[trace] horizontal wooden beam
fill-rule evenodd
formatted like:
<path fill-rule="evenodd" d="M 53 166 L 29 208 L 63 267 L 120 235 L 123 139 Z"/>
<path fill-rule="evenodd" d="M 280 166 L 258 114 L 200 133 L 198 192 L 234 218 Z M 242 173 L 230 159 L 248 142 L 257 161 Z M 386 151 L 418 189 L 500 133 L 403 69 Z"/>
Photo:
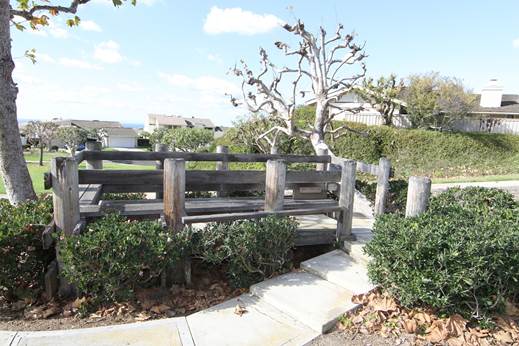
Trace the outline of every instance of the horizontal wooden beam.
<path fill-rule="evenodd" d="M 259 211 L 263 210 L 264 204 L 264 200 L 259 198 L 200 198 L 192 199 L 188 198 L 186 201 L 186 211 L 187 215 L 195 215 L 213 213 L 227 213 L 236 212 Z M 163 210 L 163 204 L 161 200 L 144 200 L 140 201 L 102 201 L 100 205 L 81 205 L 81 217 L 91 218 L 95 217 L 99 217 L 110 211 L 115 211 L 126 216 L 132 216 L 153 215 L 158 216 L 162 214 Z M 301 200 L 285 199 L 284 206 L 284 210 L 319 208 L 336 208 L 338 204 L 336 201 L 324 199 L 322 200 Z"/>
<path fill-rule="evenodd" d="M 163 170 L 79 170 L 79 184 L 86 184 L 134 185 L 161 185 L 163 178 Z M 195 185 L 214 184 L 225 184 L 229 185 L 242 184 L 255 184 L 264 185 L 265 181 L 265 171 L 244 170 L 226 171 L 192 170 L 186 171 L 186 191 Z M 337 171 L 287 171 L 286 178 L 287 184 L 294 183 L 312 183 L 335 182 L 339 181 L 341 173 Z"/>
<path fill-rule="evenodd" d="M 215 222 L 225 222 L 246 219 L 250 219 L 261 218 L 273 215 L 276 216 L 287 216 L 310 215 L 324 214 L 340 210 L 341 208 L 337 206 L 331 207 L 321 207 L 301 209 L 284 210 L 274 211 L 261 211 L 237 213 L 218 214 L 206 215 L 186 216 L 182 218 L 184 224 Z"/>
<path fill-rule="evenodd" d="M 267 162 L 268 160 L 281 159 L 288 163 L 329 163 L 332 158 L 328 155 L 321 156 L 311 155 L 284 155 L 262 154 L 236 154 L 214 153 L 194 153 L 172 152 L 139 152 L 117 151 L 104 151 L 100 152 L 84 151 L 82 160 L 123 160 L 147 161 L 163 160 L 169 158 L 176 158 L 183 159 L 187 161 L 216 161 L 239 162 Z"/>

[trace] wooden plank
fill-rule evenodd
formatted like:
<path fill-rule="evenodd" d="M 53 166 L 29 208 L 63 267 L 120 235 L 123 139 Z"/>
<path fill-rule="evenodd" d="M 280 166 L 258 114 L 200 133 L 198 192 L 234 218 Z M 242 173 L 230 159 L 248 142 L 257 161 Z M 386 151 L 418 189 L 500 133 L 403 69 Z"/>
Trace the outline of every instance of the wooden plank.
<path fill-rule="evenodd" d="M 332 229 L 312 229 L 310 230 L 297 230 L 295 241 L 295 246 L 317 245 L 332 244 L 336 242 L 336 231 Z"/>
<path fill-rule="evenodd" d="M 224 222 L 245 219 L 250 219 L 261 218 L 272 215 L 279 216 L 313 215 L 324 214 L 340 210 L 340 207 L 336 206 L 332 207 L 321 207 L 301 209 L 284 210 L 274 211 L 262 211 L 238 213 L 204 215 L 188 216 L 183 217 L 182 219 L 185 224 L 215 222 Z"/>
<path fill-rule="evenodd" d="M 182 217 L 185 217 L 185 190 L 186 180 L 185 161 L 182 159 L 166 159 L 164 162 L 164 198 L 163 202 L 164 206 L 164 212 L 165 220 L 169 228 L 171 228 L 173 232 L 178 232 L 182 230 L 183 226 Z"/>
<path fill-rule="evenodd" d="M 385 212 L 385 208 L 386 204 L 389 194 L 389 180 L 391 172 L 391 162 L 385 158 L 381 158 L 379 162 L 379 166 L 377 178 L 377 185 L 375 199 L 374 207 L 374 211 L 375 215 L 381 215 Z"/>
<path fill-rule="evenodd" d="M 227 160 L 222 160 L 224 161 L 217 161 L 216 164 L 216 168 L 214 168 L 218 171 L 228 171 L 229 167 L 229 165 Z M 218 145 L 215 152 L 223 154 L 228 154 L 229 150 L 227 146 L 219 145 Z M 223 197 L 227 195 L 227 192 L 224 185 L 221 185 L 218 190 L 217 192 L 217 196 L 219 197 Z"/>
<path fill-rule="evenodd" d="M 78 179 L 78 163 L 72 158 L 54 158 L 51 163 L 53 199 L 54 219 L 57 230 L 63 232 L 65 236 L 71 235 L 75 226 L 80 220 L 79 198 Z"/>
<path fill-rule="evenodd" d="M 154 150 L 156 152 L 168 152 L 168 146 L 164 144 L 157 143 L 156 145 L 155 143 Z M 164 166 L 163 161 L 159 160 L 157 160 L 155 164 L 155 168 L 158 170 L 163 170 Z M 155 197 L 157 199 L 163 199 L 163 192 L 161 191 L 157 191 Z"/>
<path fill-rule="evenodd" d="M 430 196 L 431 192 L 431 179 L 427 177 L 421 177 L 413 176 L 409 178 L 406 207 L 405 216 L 410 217 L 418 216 L 427 210 Z"/>
<path fill-rule="evenodd" d="M 351 237 L 352 233 L 352 226 L 355 188 L 356 172 L 356 161 L 352 160 L 345 160 L 342 165 L 342 173 L 339 198 L 339 205 L 341 208 L 337 222 L 337 239 L 342 239 Z"/>
<path fill-rule="evenodd" d="M 229 162 L 266 162 L 269 160 L 281 159 L 288 163 L 329 163 L 332 158 L 328 155 L 324 156 L 308 155 L 286 155 L 264 154 L 232 154 L 210 153 L 195 153 L 173 152 L 161 153 L 163 152 L 128 152 L 106 151 L 100 152 L 84 152 L 84 159 L 112 160 L 134 160 L 147 161 L 164 160 L 168 158 L 174 158 L 183 159 L 187 161 L 221 161 L 225 160 Z"/>
<path fill-rule="evenodd" d="M 195 215 L 213 213 L 225 213 L 255 211 L 261 211 L 264 207 L 264 200 L 259 198 L 208 198 L 206 199 L 186 199 L 185 204 L 185 210 L 187 215 Z M 98 217 L 105 213 L 112 211 L 118 212 L 122 215 L 129 216 L 135 215 L 136 216 L 149 215 L 160 216 L 163 212 L 163 202 L 154 200 L 141 200 L 139 201 L 102 201 L 100 205 L 81 205 L 81 216 L 88 218 Z M 284 210 L 300 209 L 338 207 L 337 201 L 327 199 L 319 200 L 299 200 L 285 199 L 284 204 Z"/>
<path fill-rule="evenodd" d="M 100 152 L 102 149 L 102 143 L 97 141 L 93 142 L 91 141 L 87 141 L 85 145 L 86 147 L 85 151 L 94 152 Z M 92 160 L 86 160 L 86 169 L 102 169 L 103 167 L 103 161 L 101 160 L 96 160 L 90 159 Z"/>
<path fill-rule="evenodd" d="M 88 184 L 86 185 L 79 185 L 79 200 L 80 204 L 97 204 L 100 200 L 103 193 L 103 185 L 99 184 Z"/>
<path fill-rule="evenodd" d="M 85 150 L 77 152 L 74 156 L 74 160 L 78 163 L 78 165 L 83 161 L 85 160 Z"/>
<path fill-rule="evenodd" d="M 163 178 L 163 170 L 79 170 L 79 184 L 86 184 L 128 185 L 141 185 L 145 184 L 154 185 L 161 185 Z M 200 170 L 188 170 L 186 173 L 186 184 L 190 186 L 198 184 L 226 184 L 230 185 L 239 184 L 264 184 L 266 177 L 265 171 L 251 170 L 218 171 Z M 337 182 L 340 180 L 340 172 L 334 171 L 286 171 L 286 183 L 304 183 Z"/>
<path fill-rule="evenodd" d="M 377 165 L 364 162 L 360 161 L 356 161 L 357 165 L 356 169 L 358 173 L 359 172 L 360 172 L 373 175 L 377 175 L 379 166 Z M 348 160 L 349 159 L 338 157 L 332 157 L 332 161 L 331 159 L 332 164 L 337 165 L 341 165 L 344 160 Z"/>
<path fill-rule="evenodd" d="M 268 160 L 266 167 L 265 190 L 265 210 L 270 212 L 271 211 L 278 211 L 283 209 L 284 196 L 286 176 L 286 163 L 282 160 Z"/>

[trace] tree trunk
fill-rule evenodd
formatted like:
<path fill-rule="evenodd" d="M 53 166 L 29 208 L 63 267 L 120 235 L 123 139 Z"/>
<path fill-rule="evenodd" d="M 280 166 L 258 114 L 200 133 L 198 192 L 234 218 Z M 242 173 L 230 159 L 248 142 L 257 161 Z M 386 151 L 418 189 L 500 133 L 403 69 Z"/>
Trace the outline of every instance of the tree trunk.
<path fill-rule="evenodd" d="M 16 100 L 18 90 L 12 78 L 12 73 L 14 69 L 14 64 L 11 53 L 10 20 L 10 7 L 9 0 L 0 0 L 0 174 L 2 177 L 9 200 L 13 204 L 17 204 L 25 200 L 36 198 L 32 183 L 23 154 L 23 150 L 21 142 L 17 119 Z"/>
<path fill-rule="evenodd" d="M 43 145 L 40 145 L 40 152 L 39 165 L 42 166 L 43 166 L 43 152 L 44 148 Z"/>
<path fill-rule="evenodd" d="M 327 119 L 326 113 L 327 109 L 318 99 L 316 106 L 314 126 L 310 139 L 315 152 L 317 153 L 317 148 L 322 148 L 326 145 L 324 142 L 324 137 L 325 129 L 324 127 L 325 119 Z"/>

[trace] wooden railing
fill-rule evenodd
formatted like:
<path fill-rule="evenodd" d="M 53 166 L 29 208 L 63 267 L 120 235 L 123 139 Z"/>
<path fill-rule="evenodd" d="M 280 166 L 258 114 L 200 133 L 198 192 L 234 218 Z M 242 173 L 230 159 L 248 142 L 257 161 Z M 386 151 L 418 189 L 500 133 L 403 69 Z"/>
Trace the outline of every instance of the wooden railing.
<path fill-rule="evenodd" d="M 163 147 L 158 147 L 155 152 L 115 152 L 101 151 L 100 144 L 88 143 L 86 149 L 72 158 L 57 158 L 53 160 L 51 174 L 46 183 L 54 192 L 54 220 L 56 228 L 63 231 L 65 235 L 79 232 L 88 218 L 101 216 L 109 210 L 115 210 L 127 216 L 163 216 L 166 224 L 174 230 L 179 230 L 185 225 L 204 222 L 259 218 L 271 215 L 289 216 L 327 214 L 337 219 L 337 227 L 333 240 L 343 240 L 351 237 L 356 171 L 378 176 L 376 214 L 383 213 L 390 173 L 389 160 L 381 159 L 379 166 L 343 159 L 324 153 L 317 155 L 232 154 L 224 147 L 217 147 L 217 153 L 193 153 L 169 152 Z M 155 170 L 103 170 L 103 160 L 131 162 L 136 161 L 156 161 Z M 147 192 L 156 193 L 156 199 L 136 201 L 102 201 L 102 194 L 112 192 Z M 266 162 L 266 170 L 229 170 L 229 162 Z M 216 163 L 216 170 L 186 170 L 186 161 L 208 161 Z M 244 198 L 228 198 L 235 191 L 258 191 L 264 193 L 264 197 Z M 216 191 L 215 198 L 186 198 L 185 191 Z M 289 163 L 302 163 L 315 164 L 316 170 L 295 171 L 286 169 Z M 293 198 L 286 198 L 285 190 L 293 190 Z M 338 196 L 338 200 L 327 198 L 329 191 Z M 87 170 L 78 168 L 82 161 L 86 161 Z M 322 243 L 316 236 L 312 242 Z M 330 235 L 326 234 L 327 241 L 331 241 Z"/>

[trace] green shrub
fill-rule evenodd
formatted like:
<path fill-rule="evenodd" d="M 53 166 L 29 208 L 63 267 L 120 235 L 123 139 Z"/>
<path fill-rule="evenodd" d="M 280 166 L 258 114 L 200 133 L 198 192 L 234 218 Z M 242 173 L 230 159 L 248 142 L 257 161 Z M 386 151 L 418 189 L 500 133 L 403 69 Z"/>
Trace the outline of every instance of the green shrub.
<path fill-rule="evenodd" d="M 103 200 L 142 200 L 146 198 L 145 193 L 104 193 L 102 197 Z"/>
<path fill-rule="evenodd" d="M 135 288 L 156 284 L 156 280 L 167 267 L 178 263 L 179 259 L 188 252 L 191 232 L 185 231 L 175 234 L 163 229 L 159 221 L 130 221 L 116 214 L 109 214 L 87 226 L 87 230 L 81 235 L 60 240 L 60 254 L 64 264 L 64 275 L 71 283 L 75 284 L 80 293 L 90 295 L 95 303 L 125 300 L 131 298 Z"/>
<path fill-rule="evenodd" d="M 401 213 L 405 212 L 405 208 L 406 204 L 408 183 L 406 180 L 400 179 L 395 180 L 390 180 L 389 185 L 389 194 L 388 199 L 386 203 L 386 212 L 391 213 Z M 374 204 L 375 200 L 377 183 L 376 181 L 372 181 L 356 180 L 356 189 L 363 194 L 364 194 L 369 201 Z"/>
<path fill-rule="evenodd" d="M 458 312 L 476 317 L 501 309 L 506 299 L 512 299 L 519 295 L 519 204 L 514 202 L 510 194 L 496 189 L 468 188 L 463 190 L 459 189 L 451 189 L 431 199 L 429 210 L 418 217 L 408 218 L 395 214 L 388 214 L 377 218 L 374 228 L 374 238 L 365 248 L 366 253 L 374 259 L 369 263 L 368 269 L 370 278 L 396 296 L 404 306 L 423 305 L 423 304 L 449 312 Z"/>
<path fill-rule="evenodd" d="M 232 283 L 238 287 L 247 287 L 251 284 L 269 277 L 275 273 L 291 268 L 290 251 L 294 246 L 295 233 L 297 228 L 297 223 L 291 218 L 267 217 L 262 219 L 238 221 L 230 223 L 214 223 L 207 225 L 203 231 L 197 233 L 198 237 L 195 253 L 205 261 L 214 264 L 226 263 L 228 270 L 228 275 Z"/>
<path fill-rule="evenodd" d="M 0 199 L 0 296 L 10 301 L 27 297 L 36 297 L 40 290 L 43 277 L 46 267 L 54 257 L 54 251 L 42 249 L 42 232 L 47 224 L 52 220 L 52 198 L 47 195 L 41 195 L 37 200 L 23 203 L 17 206 L 13 206 L 5 199 Z"/>

